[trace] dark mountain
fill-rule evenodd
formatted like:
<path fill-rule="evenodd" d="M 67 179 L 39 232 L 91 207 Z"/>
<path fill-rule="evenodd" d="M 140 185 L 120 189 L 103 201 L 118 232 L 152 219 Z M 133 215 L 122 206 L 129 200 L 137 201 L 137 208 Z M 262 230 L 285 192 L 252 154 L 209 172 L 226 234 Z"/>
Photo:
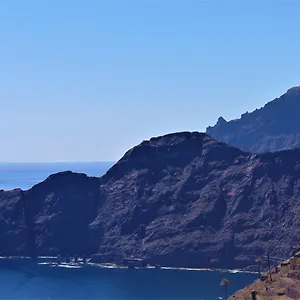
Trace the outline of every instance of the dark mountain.
<path fill-rule="evenodd" d="M 53 175 L 28 191 L 17 190 L 0 192 L 0 255 L 27 255 L 84 254 L 100 253 L 125 256 L 129 255 L 146 258 L 147 262 L 173 266 L 214 267 L 245 267 L 253 264 L 254 258 L 265 253 L 267 248 L 272 249 L 272 255 L 283 257 L 291 254 L 291 249 L 298 244 L 300 233 L 300 149 L 290 150 L 274 153 L 252 154 L 216 141 L 206 134 L 194 132 L 183 132 L 155 138 L 144 142 L 130 150 L 102 178 L 91 178 L 81 174 L 66 172 Z"/>
<path fill-rule="evenodd" d="M 258 109 L 251 113 L 245 113 L 238 119 L 227 122 L 224 118 L 220 117 L 215 126 L 207 128 L 207 133 L 218 140 L 251 152 L 257 153 L 281 150 L 300 147 L 300 120 L 299 116 L 300 104 L 300 87 L 294 87 L 289 90 L 282 96 L 268 103 L 263 108 Z"/>

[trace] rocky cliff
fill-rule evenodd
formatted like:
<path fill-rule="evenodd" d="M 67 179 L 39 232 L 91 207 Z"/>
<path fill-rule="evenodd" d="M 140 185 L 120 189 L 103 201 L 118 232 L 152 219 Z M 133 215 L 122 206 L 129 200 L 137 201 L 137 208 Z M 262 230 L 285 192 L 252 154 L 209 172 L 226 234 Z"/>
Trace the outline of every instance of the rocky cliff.
<path fill-rule="evenodd" d="M 218 140 L 251 152 L 260 152 L 277 151 L 292 148 L 300 147 L 300 120 L 298 112 L 300 108 L 300 87 L 295 87 L 290 89 L 282 96 L 268 103 L 262 108 L 250 113 L 245 113 L 238 119 L 227 122 L 224 118 L 220 117 L 215 126 L 207 128 L 207 133 Z"/>
<path fill-rule="evenodd" d="M 253 265 L 254 259 L 265 252 L 267 248 L 272 249 L 272 255 L 283 257 L 290 255 L 292 247 L 298 245 L 300 232 L 300 149 L 290 150 L 275 153 L 251 154 L 217 141 L 204 133 L 192 132 L 182 132 L 155 138 L 144 142 L 130 150 L 102 178 L 90 178 L 85 175 L 66 172 L 52 175 L 43 182 L 26 191 L 17 190 L 0 192 L 0 255 L 40 255 L 101 253 L 115 255 L 143 257 L 150 263 L 156 263 L 164 265 L 194 267 L 220 267 L 233 268 Z"/>

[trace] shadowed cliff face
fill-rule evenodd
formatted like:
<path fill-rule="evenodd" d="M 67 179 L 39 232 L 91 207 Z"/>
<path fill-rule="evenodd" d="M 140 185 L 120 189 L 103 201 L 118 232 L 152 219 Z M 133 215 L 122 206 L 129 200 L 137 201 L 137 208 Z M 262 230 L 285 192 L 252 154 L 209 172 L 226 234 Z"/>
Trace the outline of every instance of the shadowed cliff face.
<path fill-rule="evenodd" d="M 268 103 L 263 108 L 258 109 L 251 113 L 245 113 L 238 119 L 227 122 L 224 118 L 220 117 L 216 125 L 212 127 L 207 127 L 207 133 L 218 140 L 239 148 L 252 152 L 263 152 L 276 151 L 293 148 L 300 147 L 300 120 L 298 112 L 300 108 L 300 87 L 294 87 L 289 90 L 282 96 Z"/>
<path fill-rule="evenodd" d="M 24 249 L 26 249 L 27 241 L 27 229 L 25 220 L 23 212 L 23 205 L 21 195 L 22 191 L 19 189 L 9 191 L 0 191 L 0 256 L 2 255 L 6 256 L 11 255 L 25 255 Z"/>
<path fill-rule="evenodd" d="M 97 210 L 101 205 L 102 200 L 99 191 L 99 178 L 90 178 L 83 174 L 78 174 L 70 172 L 64 172 L 49 176 L 47 180 L 24 193 L 24 198 L 27 202 L 26 214 L 31 221 L 31 225 L 35 236 L 35 250 L 31 250 L 41 255 L 54 255 L 58 253 L 65 254 L 90 254 L 98 251 L 97 246 L 101 237 L 101 231 L 95 232 L 89 225 L 97 215 Z"/>
<path fill-rule="evenodd" d="M 253 264 L 254 259 L 265 252 L 268 246 L 273 251 L 272 255 L 289 256 L 292 249 L 299 241 L 300 227 L 300 150 L 294 150 L 254 155 L 215 141 L 206 134 L 184 132 L 164 136 L 145 141 L 131 150 L 101 178 L 90 178 L 84 175 L 67 172 L 56 174 L 26 192 L 12 191 L 0 193 L 0 222 L 6 225 L 0 229 L 0 255 L 9 252 L 15 253 L 15 248 L 40 255 L 102 253 L 120 255 L 132 255 L 146 258 L 148 262 L 174 266 L 213 267 L 245 267 Z M 3 249 L 1 241 L 12 240 Z M 24 206 L 24 215 L 19 208 L 22 202 Z"/>

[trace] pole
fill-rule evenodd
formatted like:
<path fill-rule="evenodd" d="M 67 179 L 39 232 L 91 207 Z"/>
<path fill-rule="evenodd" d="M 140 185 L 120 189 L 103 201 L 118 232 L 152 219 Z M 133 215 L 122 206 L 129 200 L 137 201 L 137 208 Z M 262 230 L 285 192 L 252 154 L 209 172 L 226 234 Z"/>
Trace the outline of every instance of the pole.
<path fill-rule="evenodd" d="M 268 259 L 267 257 L 268 263 L 268 267 L 270 280 L 272 281 L 271 266 L 270 259 L 270 255 L 269 250 L 267 255 Z"/>

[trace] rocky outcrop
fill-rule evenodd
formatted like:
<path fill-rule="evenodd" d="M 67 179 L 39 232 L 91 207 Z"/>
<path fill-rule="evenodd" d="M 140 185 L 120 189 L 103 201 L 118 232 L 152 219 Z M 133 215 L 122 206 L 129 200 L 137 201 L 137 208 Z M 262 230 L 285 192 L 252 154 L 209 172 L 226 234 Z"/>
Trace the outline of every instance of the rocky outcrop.
<path fill-rule="evenodd" d="M 300 87 L 295 87 L 290 89 L 282 96 L 268 103 L 262 108 L 249 113 L 242 114 L 240 119 L 233 120 L 228 122 L 221 116 L 215 126 L 207 128 L 207 133 L 218 140 L 251 152 L 263 152 L 276 151 L 293 148 L 300 147 L 300 120 L 298 114 L 300 107 Z"/>
<path fill-rule="evenodd" d="M 298 244 L 300 231 L 300 149 L 264 154 L 252 154 L 216 141 L 204 133 L 192 132 L 182 132 L 155 138 L 144 142 L 130 150 L 102 178 L 90 178 L 85 175 L 66 172 L 52 175 L 43 182 L 24 192 L 19 190 L 0 193 L 0 255 L 17 254 L 45 255 L 62 254 L 85 254 L 100 253 L 112 256 L 133 256 L 154 264 L 191 267 L 223 267 L 228 268 L 247 267 L 253 265 L 255 258 L 265 253 L 267 248 L 272 249 L 272 254 L 281 257 L 289 256 L 292 248 Z"/>

